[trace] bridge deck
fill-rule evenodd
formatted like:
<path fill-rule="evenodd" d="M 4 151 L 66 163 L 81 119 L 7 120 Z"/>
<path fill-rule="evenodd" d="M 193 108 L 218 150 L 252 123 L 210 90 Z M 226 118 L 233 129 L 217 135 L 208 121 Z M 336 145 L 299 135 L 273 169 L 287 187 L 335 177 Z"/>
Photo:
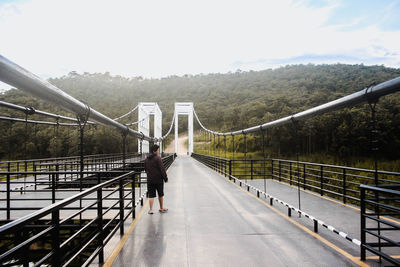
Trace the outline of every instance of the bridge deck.
<path fill-rule="evenodd" d="M 310 231 L 311 227 L 300 225 L 294 216 L 291 220 L 282 212 L 275 208 L 268 208 L 266 204 L 226 180 L 194 159 L 187 157 L 179 157 L 169 170 L 170 181 L 166 186 L 166 205 L 169 209 L 168 214 L 161 214 L 157 212 L 153 215 L 144 214 L 138 221 L 136 227 L 126 233 L 125 244 L 122 240 L 106 263 L 116 266 L 199 266 L 203 265 L 226 266 L 349 266 L 358 265 L 358 249 L 354 249 L 354 245 L 349 242 L 348 246 L 353 248 L 350 254 L 346 254 L 333 244 L 324 238 L 314 234 Z M 337 208 L 342 209 L 342 205 L 336 204 Z"/>

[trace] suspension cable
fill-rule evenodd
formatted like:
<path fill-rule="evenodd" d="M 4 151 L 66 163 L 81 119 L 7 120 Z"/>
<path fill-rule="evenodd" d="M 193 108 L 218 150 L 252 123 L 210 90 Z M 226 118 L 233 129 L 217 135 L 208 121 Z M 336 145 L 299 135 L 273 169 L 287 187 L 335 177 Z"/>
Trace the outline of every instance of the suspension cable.
<path fill-rule="evenodd" d="M 138 107 L 138 106 L 137 104 L 134 108 L 127 113 L 123 115 L 119 116 L 121 117 L 114 118 L 115 121 L 117 121 L 129 115 L 135 111 Z"/>
<path fill-rule="evenodd" d="M 28 120 L 23 119 L 19 118 L 14 118 L 10 117 L 0 116 L 0 120 L 10 121 L 13 122 L 20 122 L 37 124 L 48 125 L 57 125 L 57 123 L 53 122 L 44 121 Z M 73 127 L 79 126 L 79 124 L 67 123 L 58 123 L 59 126 L 75 126 Z"/>
<path fill-rule="evenodd" d="M 245 133 L 250 133 L 269 128 L 290 124 L 293 118 L 297 121 L 304 120 L 319 115 L 346 107 L 351 107 L 361 103 L 369 101 L 371 99 L 394 93 L 400 91 L 400 76 L 391 80 L 365 88 L 357 92 L 315 107 L 269 122 L 248 128 L 239 130 L 232 132 L 217 132 L 206 128 L 200 121 L 195 109 L 192 110 L 200 126 L 207 131 L 219 135 L 239 135 Z"/>
<path fill-rule="evenodd" d="M 175 120 L 175 116 L 176 116 L 175 112 L 174 112 L 171 123 L 170 127 L 166 134 L 160 138 L 163 140 L 170 134 L 174 125 Z"/>
<path fill-rule="evenodd" d="M 294 135 L 296 146 L 295 144 L 296 150 L 296 173 L 297 177 L 298 193 L 298 209 L 301 210 L 301 206 L 300 187 L 300 179 L 299 160 L 299 142 L 298 137 L 299 139 L 298 132 L 298 123 L 296 120 L 292 119 L 292 123 L 294 128 Z M 301 217 L 301 215 L 299 212 L 299 217 Z"/>
<path fill-rule="evenodd" d="M 265 175 L 266 171 L 265 165 L 266 167 L 265 160 L 266 162 L 265 151 L 265 131 L 267 130 L 261 130 L 262 138 L 262 146 L 263 162 L 263 172 L 264 188 L 264 192 L 268 192 L 266 190 L 266 179 Z"/>
<path fill-rule="evenodd" d="M 0 101 L 0 106 L 20 111 L 25 113 L 27 112 L 31 115 L 35 114 L 42 115 L 48 117 L 59 119 L 67 120 L 69 121 L 78 122 L 76 118 L 69 117 L 51 113 L 35 109 L 32 107 L 25 107 L 10 103 L 4 101 Z M 92 122 L 88 121 L 88 124 L 94 124 L 96 123 Z"/>

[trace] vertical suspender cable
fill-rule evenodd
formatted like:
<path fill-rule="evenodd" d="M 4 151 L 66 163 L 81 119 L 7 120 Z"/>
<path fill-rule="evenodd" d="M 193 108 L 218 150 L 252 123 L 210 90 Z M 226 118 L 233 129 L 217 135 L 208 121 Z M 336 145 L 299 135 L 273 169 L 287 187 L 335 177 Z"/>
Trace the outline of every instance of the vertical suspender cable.
<path fill-rule="evenodd" d="M 247 183 L 247 146 L 246 133 L 244 133 L 244 147 L 245 145 L 244 154 L 245 170 L 244 172 L 245 176 L 245 180 Z"/>
<path fill-rule="evenodd" d="M 25 116 L 25 133 L 24 150 L 24 160 L 25 172 L 27 172 L 27 150 L 28 132 L 28 114 L 26 111 Z M 26 185 L 26 180 L 27 176 L 28 175 L 24 174 L 24 183 L 23 190 L 25 193 Z"/>
<path fill-rule="evenodd" d="M 235 160 L 235 142 L 234 141 L 235 137 L 236 136 L 232 135 L 232 152 L 233 156 L 232 154 L 232 159 Z"/>
<path fill-rule="evenodd" d="M 215 138 L 215 134 L 213 134 L 213 147 L 212 145 L 213 149 L 213 153 L 214 163 L 213 162 L 214 166 L 214 171 L 216 168 L 216 145 Z"/>
<path fill-rule="evenodd" d="M 208 133 L 209 144 L 208 149 L 208 155 L 211 156 L 211 133 Z"/>
<path fill-rule="evenodd" d="M 226 153 L 227 148 L 226 145 L 226 136 L 224 136 L 224 158 L 226 159 L 227 158 Z"/>
<path fill-rule="evenodd" d="M 12 149 L 11 144 L 14 142 L 11 142 L 12 134 L 12 129 L 13 123 L 11 120 L 10 122 L 9 134 L 8 147 L 8 160 L 11 161 L 11 153 Z"/>
<path fill-rule="evenodd" d="M 377 154 L 379 149 L 378 144 L 378 134 L 376 114 L 376 107 L 377 103 L 379 100 L 379 98 L 371 98 L 368 102 L 371 112 L 371 152 L 373 156 L 374 164 L 374 182 L 375 186 L 379 186 L 378 167 L 378 161 Z M 378 247 L 380 253 L 381 251 L 381 240 L 380 236 L 381 234 L 380 223 L 379 218 L 380 220 L 380 209 L 378 205 L 375 205 L 375 213 L 377 214 L 378 222 L 377 221 L 378 227 Z M 378 204 L 379 202 L 379 194 L 376 190 L 375 192 L 375 200 Z M 368 93 L 368 91 L 371 87 L 371 86 L 367 88 L 366 93 Z M 382 260 L 380 256 L 379 258 L 379 262 L 383 261 Z"/>
<path fill-rule="evenodd" d="M 296 150 L 296 171 L 298 190 L 298 209 L 301 210 L 301 206 L 300 189 L 300 179 L 299 160 L 299 149 L 298 130 L 298 122 L 293 119 L 292 118 L 292 122 L 294 127 L 295 136 Z M 299 217 L 301 217 L 301 215 L 299 212 Z"/>
<path fill-rule="evenodd" d="M 265 137 L 264 130 L 260 126 L 262 137 L 262 146 L 263 162 L 263 172 L 264 188 L 264 192 L 266 192 L 266 178 L 265 174 L 266 170 L 265 166 L 266 164 L 265 165 L 266 160 L 265 155 Z M 266 195 L 265 196 L 266 198 Z"/>
<path fill-rule="evenodd" d="M 234 175 L 234 171 L 235 157 L 235 143 L 234 141 L 235 137 L 236 136 L 232 135 L 232 156 L 231 171 L 231 175 Z"/>

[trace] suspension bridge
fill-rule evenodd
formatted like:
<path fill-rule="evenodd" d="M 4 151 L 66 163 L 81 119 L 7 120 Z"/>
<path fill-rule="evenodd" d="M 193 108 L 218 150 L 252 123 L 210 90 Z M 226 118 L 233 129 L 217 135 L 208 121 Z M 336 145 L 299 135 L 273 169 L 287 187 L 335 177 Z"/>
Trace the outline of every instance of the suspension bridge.
<path fill-rule="evenodd" d="M 26 118 L 0 116 L 0 120 L 16 123 L 76 128 L 79 132 L 79 156 L 31 159 L 0 162 L 0 266 L 180 266 L 219 265 L 244 266 L 376 266 L 400 265 L 399 241 L 400 237 L 400 172 L 392 172 L 376 169 L 365 169 L 291 160 L 269 158 L 265 156 L 265 135 L 269 129 L 287 125 L 293 125 L 296 140 L 298 123 L 322 114 L 363 103 L 370 103 L 372 124 L 376 125 L 376 103 L 380 97 L 400 91 L 400 77 L 380 84 L 368 87 L 358 92 L 301 112 L 270 122 L 231 132 L 216 132 L 205 127 L 191 102 L 176 102 L 170 126 L 164 135 L 162 129 L 162 112 L 156 102 L 141 102 L 127 113 L 113 119 L 103 114 L 0 55 L 0 80 L 73 114 L 74 118 L 0 101 L 3 110 L 11 109 L 21 112 Z M 158 143 L 164 151 L 163 141 L 173 132 L 175 137 L 173 153 L 162 153 L 163 162 L 168 171 L 169 181 L 166 185 L 166 203 L 170 212 L 147 215 L 146 180 L 143 163 L 151 144 Z M 93 124 L 117 129 L 121 134 L 122 153 L 113 154 L 85 155 L 83 148 L 85 129 Z M 247 158 L 245 149 L 244 158 L 236 156 L 233 148 L 231 158 L 222 155 L 215 147 L 227 149 L 227 141 L 235 143 L 235 136 L 241 136 L 245 143 L 248 135 L 257 135 L 262 141 L 262 158 Z M 178 155 L 178 128 L 179 116 L 188 116 L 187 155 Z M 209 144 L 209 155 L 194 153 L 194 119 L 199 125 L 205 144 Z M 138 139 L 138 152 L 127 152 L 127 135 Z M 137 110 L 139 120 L 129 123 L 118 122 Z M 55 120 L 33 120 L 28 117 L 34 114 Z M 151 116 L 154 117 L 154 133 L 150 133 Z M 378 135 L 375 125 L 373 132 Z"/>

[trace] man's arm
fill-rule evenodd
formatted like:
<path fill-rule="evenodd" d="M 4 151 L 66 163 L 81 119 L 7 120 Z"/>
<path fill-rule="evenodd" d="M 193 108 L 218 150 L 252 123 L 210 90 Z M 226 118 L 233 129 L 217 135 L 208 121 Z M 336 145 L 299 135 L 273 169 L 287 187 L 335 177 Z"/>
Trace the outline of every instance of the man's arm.
<path fill-rule="evenodd" d="M 164 166 L 162 160 L 160 156 L 158 159 L 158 161 L 162 177 L 165 182 L 169 181 L 168 180 L 168 177 Z"/>

